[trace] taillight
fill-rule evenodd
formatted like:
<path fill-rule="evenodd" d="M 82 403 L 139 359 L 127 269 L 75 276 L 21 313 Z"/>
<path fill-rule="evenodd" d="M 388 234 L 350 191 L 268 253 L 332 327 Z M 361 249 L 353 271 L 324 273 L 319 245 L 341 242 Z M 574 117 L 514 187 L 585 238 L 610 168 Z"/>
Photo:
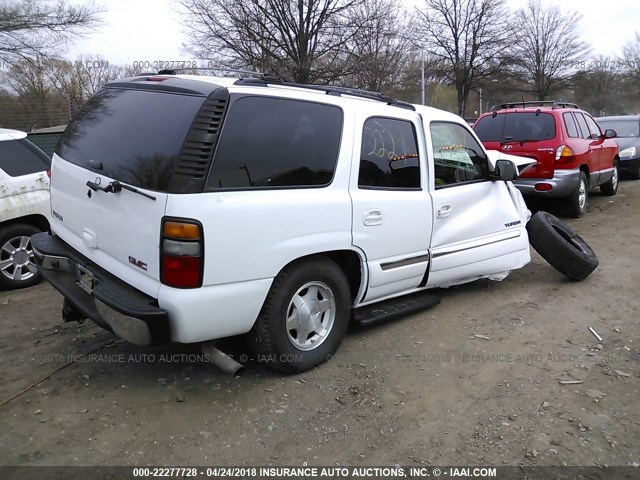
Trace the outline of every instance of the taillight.
<path fill-rule="evenodd" d="M 565 145 L 561 145 L 556 149 L 555 156 L 555 160 L 558 161 L 562 159 L 563 160 L 567 160 L 569 159 L 565 157 L 572 157 L 576 154 L 575 153 L 571 148 Z"/>
<path fill-rule="evenodd" d="M 50 180 L 51 178 L 51 170 L 49 169 L 45 171 L 47 172 L 46 173 Z"/>
<path fill-rule="evenodd" d="M 161 253 L 161 283 L 178 288 L 196 288 L 202 285 L 203 268 L 204 260 L 202 227 L 198 222 L 189 220 L 164 219 L 162 226 Z"/>

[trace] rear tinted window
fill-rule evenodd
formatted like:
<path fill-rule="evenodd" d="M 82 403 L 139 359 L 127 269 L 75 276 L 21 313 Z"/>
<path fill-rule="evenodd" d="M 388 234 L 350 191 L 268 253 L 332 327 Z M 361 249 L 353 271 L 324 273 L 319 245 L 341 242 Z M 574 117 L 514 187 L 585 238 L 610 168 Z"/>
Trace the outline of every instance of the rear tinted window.
<path fill-rule="evenodd" d="M 590 137 L 591 133 L 590 133 L 586 122 L 582 114 L 578 112 L 575 112 L 574 114 L 581 131 L 581 137 L 586 139 Z"/>
<path fill-rule="evenodd" d="M 359 187 L 408 188 L 420 188 L 420 173 L 417 142 L 413 124 L 407 121 L 387 118 L 374 117 L 366 120 L 363 127 L 360 159 L 359 182 Z"/>
<path fill-rule="evenodd" d="M 75 119 L 67 128 L 56 149 L 56 153 L 64 159 L 86 168 L 91 168 L 110 177 L 123 182 L 144 188 L 161 191 L 167 190 L 174 166 L 188 131 L 203 101 L 203 97 L 136 90 L 110 89 L 99 92 L 88 101 Z"/>
<path fill-rule="evenodd" d="M 229 108 L 207 184 L 207 190 L 221 189 L 302 187 L 327 185 L 332 181 L 339 150 L 342 127 L 342 110 L 333 106 L 303 101 L 253 96 L 246 96 L 236 100 Z"/>
<path fill-rule="evenodd" d="M 498 142 L 522 140 L 533 140 L 537 141 L 554 139 L 556 134 L 555 121 L 553 115 L 547 113 L 523 112 L 502 113 L 494 116 L 487 116 L 482 118 L 475 123 L 474 129 L 479 138 L 484 142 Z"/>
<path fill-rule="evenodd" d="M 569 137 L 578 138 L 580 137 L 577 126 L 573 117 L 571 113 L 568 112 L 563 114 L 563 118 L 567 131 Z"/>
<path fill-rule="evenodd" d="M 0 141 L 0 167 L 7 174 L 13 177 L 17 177 L 47 170 L 50 168 L 50 159 L 41 151 L 25 138 L 20 140 Z"/>
<path fill-rule="evenodd" d="M 598 120 L 599 125 L 601 126 L 602 130 L 611 129 L 616 130 L 617 136 L 622 137 L 636 138 L 640 137 L 640 120 Z"/>

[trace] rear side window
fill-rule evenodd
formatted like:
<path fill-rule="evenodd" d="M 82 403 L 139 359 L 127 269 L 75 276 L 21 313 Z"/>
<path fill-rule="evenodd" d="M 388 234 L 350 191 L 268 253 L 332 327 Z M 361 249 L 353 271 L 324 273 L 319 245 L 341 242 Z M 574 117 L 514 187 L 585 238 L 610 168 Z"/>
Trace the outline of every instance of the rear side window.
<path fill-rule="evenodd" d="M 582 114 L 578 112 L 574 112 L 574 114 L 578 124 L 581 131 L 581 137 L 586 139 L 590 137 L 591 133 L 590 133 L 586 122 Z"/>
<path fill-rule="evenodd" d="M 554 139 L 556 134 L 555 119 L 552 114 L 541 112 L 513 112 L 509 113 L 498 114 L 494 117 L 490 115 L 482 118 L 475 123 L 474 129 L 479 138 L 484 142 L 503 142 L 528 140 L 533 141 L 541 141 Z"/>
<path fill-rule="evenodd" d="M 249 188 L 315 187 L 327 185 L 331 182 L 337 161 L 342 131 L 342 110 L 336 106 L 303 101 L 254 96 L 245 96 L 237 99 L 229 108 L 207 184 L 207 190 Z"/>
<path fill-rule="evenodd" d="M 12 177 L 18 177 L 48 170 L 50 167 L 50 159 L 41 151 L 26 139 L 16 140 L 0 141 L 0 167 L 7 174 Z"/>
<path fill-rule="evenodd" d="M 86 168 L 92 169 L 117 180 L 140 187 L 160 191 L 167 191 L 174 167 L 187 133 L 204 101 L 204 97 L 138 90 L 108 88 L 90 98 L 73 122 L 68 126 L 56 149 L 56 154 L 65 160 Z"/>
<path fill-rule="evenodd" d="M 418 153 L 415 130 L 413 124 L 408 121 L 378 117 L 373 117 L 366 120 L 363 127 L 358 184 L 362 188 L 420 188 L 420 174 Z"/>
<path fill-rule="evenodd" d="M 563 118 L 566 128 L 569 137 L 576 138 L 580 137 L 577 126 L 573 117 L 571 113 L 567 112 L 563 114 Z"/>

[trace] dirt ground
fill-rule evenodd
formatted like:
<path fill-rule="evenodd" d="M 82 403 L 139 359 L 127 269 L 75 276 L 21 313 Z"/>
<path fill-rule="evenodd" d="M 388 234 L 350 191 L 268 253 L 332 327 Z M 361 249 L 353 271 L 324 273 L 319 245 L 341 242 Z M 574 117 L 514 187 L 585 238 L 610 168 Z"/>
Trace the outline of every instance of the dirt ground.
<path fill-rule="evenodd" d="M 78 360 L 0 408 L 0 465 L 304 465 L 533 465 L 626 465 L 640 463 L 640 182 L 626 181 L 615 198 L 592 194 L 588 214 L 582 219 L 569 221 L 599 254 L 600 266 L 585 282 L 571 283 L 534 253 L 531 264 L 500 282 L 482 281 L 444 291 L 441 304 L 425 312 L 372 328 L 352 328 L 333 361 L 298 376 L 282 376 L 249 359 L 245 375 L 235 380 L 199 360 L 197 347 L 175 345 L 158 348 L 140 348 L 118 341 L 85 357 L 81 355 L 115 338 L 92 324 L 63 324 L 60 317 L 61 297 L 46 283 L 23 291 L 0 292 L 0 402 L 73 359 Z M 239 342 L 229 345 L 236 355 L 246 353 Z M 591 325 L 604 339 L 601 345 L 587 329 Z"/>

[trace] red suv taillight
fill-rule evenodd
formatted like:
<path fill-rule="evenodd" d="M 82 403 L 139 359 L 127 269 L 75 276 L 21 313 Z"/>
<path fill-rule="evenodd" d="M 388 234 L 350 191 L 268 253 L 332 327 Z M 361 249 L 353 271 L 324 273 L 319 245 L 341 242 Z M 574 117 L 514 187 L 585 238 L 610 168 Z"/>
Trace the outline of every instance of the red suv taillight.
<path fill-rule="evenodd" d="M 203 234 L 201 224 L 193 220 L 163 219 L 160 259 L 161 267 L 161 283 L 178 288 L 199 288 L 202 284 L 204 259 L 203 244 Z"/>
<path fill-rule="evenodd" d="M 568 163 L 574 161 L 575 156 L 575 152 L 569 147 L 565 145 L 560 145 L 555 152 L 555 161 L 561 163 Z"/>

